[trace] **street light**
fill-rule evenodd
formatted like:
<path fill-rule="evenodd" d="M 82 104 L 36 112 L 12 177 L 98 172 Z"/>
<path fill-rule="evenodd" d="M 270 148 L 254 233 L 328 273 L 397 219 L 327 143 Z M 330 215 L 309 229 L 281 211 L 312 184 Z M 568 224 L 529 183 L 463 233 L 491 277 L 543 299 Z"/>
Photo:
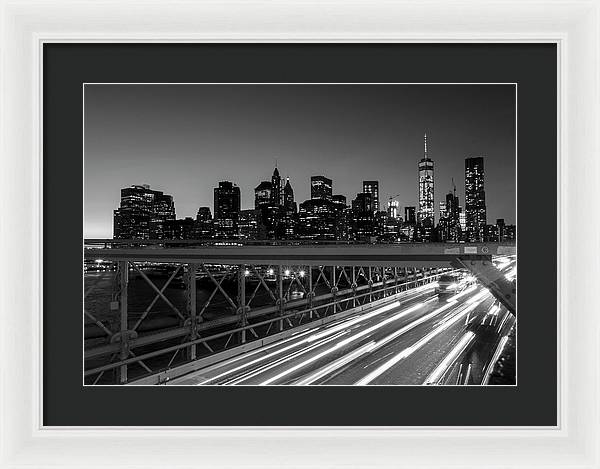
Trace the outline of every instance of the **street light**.
<path fill-rule="evenodd" d="M 303 270 L 302 269 L 299 273 L 300 277 L 304 277 L 305 275 L 305 271 Z"/>

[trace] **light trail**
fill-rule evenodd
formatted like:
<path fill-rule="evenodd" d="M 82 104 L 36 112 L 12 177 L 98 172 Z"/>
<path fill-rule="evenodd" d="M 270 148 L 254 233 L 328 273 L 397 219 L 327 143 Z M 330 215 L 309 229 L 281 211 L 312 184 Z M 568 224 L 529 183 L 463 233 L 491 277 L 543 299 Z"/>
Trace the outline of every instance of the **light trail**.
<path fill-rule="evenodd" d="M 469 294 L 476 290 L 479 287 L 476 285 L 472 285 L 472 286 L 457 294 L 447 299 L 447 303 L 456 302 L 457 299 Z"/>
<path fill-rule="evenodd" d="M 440 380 L 459 355 L 463 353 L 465 349 L 469 346 L 476 336 L 473 332 L 470 331 L 465 333 L 456 345 L 425 380 L 423 383 L 424 385 L 435 384 Z"/>
<path fill-rule="evenodd" d="M 197 385 L 202 385 L 206 384 L 243 369 L 279 355 L 301 345 L 313 342 L 328 336 L 366 320 L 388 311 L 400 305 L 399 301 L 395 302 L 353 319 L 343 322 L 320 333 L 311 335 L 303 340 L 292 344 L 268 354 L 233 368 L 215 376 L 206 379 Z M 239 358 L 245 358 L 243 355 Z M 277 344 L 272 345 L 276 346 Z"/>
<path fill-rule="evenodd" d="M 460 319 L 478 306 L 483 301 L 483 299 L 476 303 L 473 303 L 461 310 L 452 317 L 429 333 L 421 339 L 411 346 L 401 351 L 392 358 L 357 382 L 354 384 L 359 385 L 367 385 L 384 373 L 400 361 L 406 358 L 422 347 L 431 340 L 442 332 L 446 330 Z"/>
<path fill-rule="evenodd" d="M 493 356 L 486 369 L 484 374 L 484 378 L 481 384 L 483 385 L 487 385 L 492 372 L 493 372 L 494 367 L 500 356 L 509 338 L 508 336 L 503 336 Z"/>
<path fill-rule="evenodd" d="M 335 371 L 358 358 L 363 354 L 372 352 L 375 348 L 376 343 L 372 341 L 347 354 L 341 357 L 330 364 L 322 368 L 315 373 L 297 382 L 293 383 L 295 385 L 309 385 Z"/>
<path fill-rule="evenodd" d="M 332 336 L 313 343 L 308 347 L 295 351 L 288 355 L 281 357 L 274 361 L 263 365 L 258 368 L 249 370 L 249 371 L 233 378 L 222 384 L 233 385 L 238 384 L 261 374 L 269 370 L 308 353 L 347 334 L 347 331 L 342 331 Z"/>
<path fill-rule="evenodd" d="M 417 310 L 422 307 L 425 303 L 419 303 L 395 315 L 388 318 L 383 321 L 360 332 L 340 342 L 334 346 L 290 368 L 285 370 L 277 375 L 259 384 L 262 385 L 268 385 L 316 361 L 369 334 L 385 326 L 390 323 L 399 319 Z"/>
<path fill-rule="evenodd" d="M 352 352 L 349 354 L 342 357 L 324 368 L 328 370 L 328 372 L 332 372 L 343 366 L 344 366 L 364 353 L 370 353 L 381 348 L 386 344 L 423 323 L 456 304 L 457 303 L 449 303 L 417 319 L 391 334 L 381 339 L 368 348 L 362 349 L 362 347 L 356 350 L 361 350 L 361 353 Z M 303 380 L 296 384 L 309 384 L 324 376 L 321 369 Z M 346 359 L 352 355 L 352 359 L 348 359 Z"/>

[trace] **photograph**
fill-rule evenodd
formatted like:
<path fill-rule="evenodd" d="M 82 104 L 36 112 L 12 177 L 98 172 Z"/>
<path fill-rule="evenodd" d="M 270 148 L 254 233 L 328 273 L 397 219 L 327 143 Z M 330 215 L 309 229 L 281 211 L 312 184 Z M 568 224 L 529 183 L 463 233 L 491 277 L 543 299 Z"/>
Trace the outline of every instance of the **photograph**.
<path fill-rule="evenodd" d="M 518 87 L 516 83 L 83 83 L 83 315 L 83 386 L 233 386 L 517 386 L 517 131 Z"/>

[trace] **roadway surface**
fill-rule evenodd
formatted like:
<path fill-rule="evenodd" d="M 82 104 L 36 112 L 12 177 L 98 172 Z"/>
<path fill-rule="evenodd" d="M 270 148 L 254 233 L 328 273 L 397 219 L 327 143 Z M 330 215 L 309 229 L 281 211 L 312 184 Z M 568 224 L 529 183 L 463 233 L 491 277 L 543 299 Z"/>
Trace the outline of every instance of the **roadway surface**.
<path fill-rule="evenodd" d="M 228 359 L 169 382 L 173 385 L 460 385 L 485 384 L 515 322 L 515 317 L 496 301 L 488 290 L 472 280 L 464 279 L 456 294 L 440 296 L 435 292 L 436 282 L 406 292 L 392 303 L 318 327 L 302 331 L 288 338 L 245 354 Z M 515 277 L 514 261 L 504 261 L 498 266 L 510 279 Z"/>

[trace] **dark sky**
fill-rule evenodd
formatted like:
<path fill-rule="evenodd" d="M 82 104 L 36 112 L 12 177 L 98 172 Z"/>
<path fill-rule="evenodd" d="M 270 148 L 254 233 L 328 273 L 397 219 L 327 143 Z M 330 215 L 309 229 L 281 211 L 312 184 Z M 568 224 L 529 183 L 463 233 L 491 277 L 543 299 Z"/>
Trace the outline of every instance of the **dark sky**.
<path fill-rule="evenodd" d="M 344 194 L 350 202 L 362 188 L 362 180 L 380 180 L 380 205 L 387 207 L 388 197 L 396 195 L 401 207 L 417 204 L 418 193 L 417 164 L 423 153 L 423 134 L 427 131 L 429 154 L 435 163 L 435 205 L 437 222 L 439 203 L 451 188 L 451 178 L 455 181 L 460 204 L 464 206 L 464 157 L 484 155 L 488 224 L 502 217 L 509 223 L 515 223 L 515 186 L 516 172 L 515 149 L 515 87 L 511 85 L 401 85 L 85 85 L 85 237 L 112 237 L 112 212 L 118 207 L 121 188 L 136 184 L 150 184 L 151 188 L 173 195 L 178 218 L 195 215 L 199 206 L 213 206 L 213 188 L 222 180 L 230 180 L 241 187 L 243 209 L 253 207 L 254 187 L 262 180 L 269 180 L 276 161 L 282 176 L 289 176 L 298 203 L 310 197 L 310 175 L 323 174 L 332 179 L 334 193 Z"/>

